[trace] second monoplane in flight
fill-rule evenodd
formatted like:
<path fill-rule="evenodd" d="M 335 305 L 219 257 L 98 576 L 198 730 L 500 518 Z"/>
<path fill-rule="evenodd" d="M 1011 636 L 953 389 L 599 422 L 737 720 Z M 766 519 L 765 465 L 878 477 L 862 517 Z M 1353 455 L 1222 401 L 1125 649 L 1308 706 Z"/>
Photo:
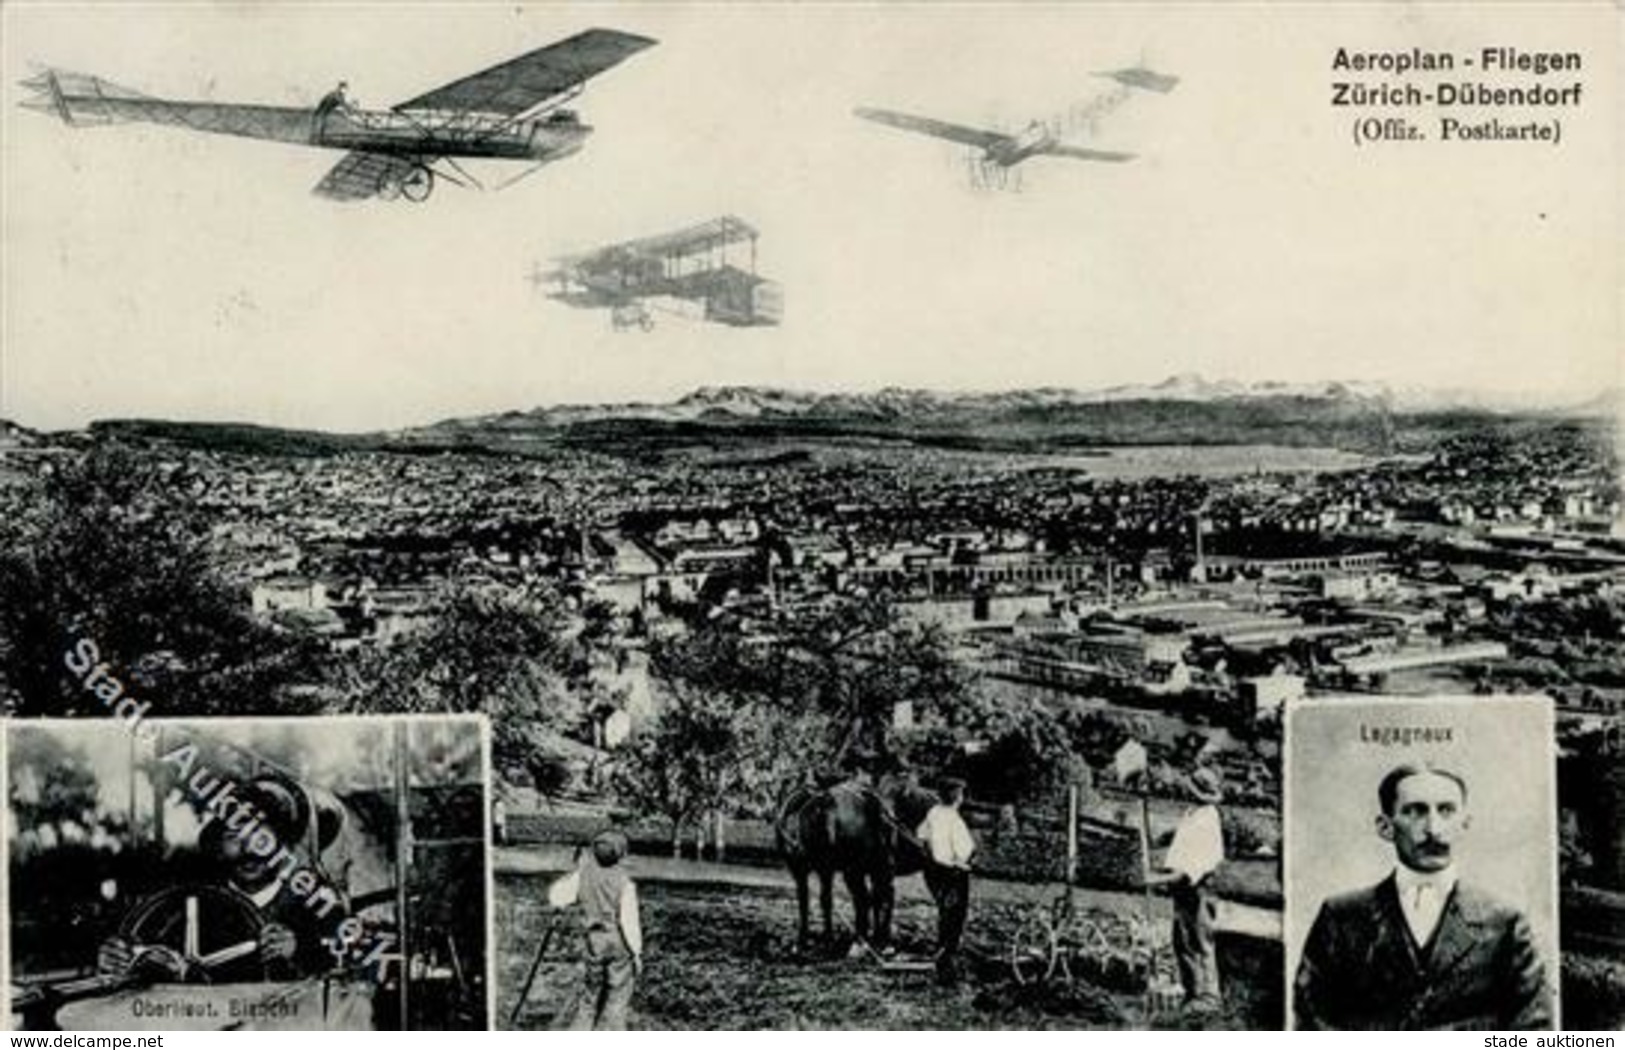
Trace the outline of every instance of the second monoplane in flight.
<path fill-rule="evenodd" d="M 593 129 L 563 106 L 583 90 L 586 81 L 656 43 L 650 38 L 598 27 L 509 60 L 379 112 L 350 106 L 341 86 L 314 108 L 159 99 L 87 75 L 48 70 L 22 83 L 38 92 L 23 105 L 55 114 L 71 126 L 140 122 L 179 126 L 193 130 L 347 151 L 341 160 L 314 189 L 317 194 L 342 201 L 372 198 L 426 200 L 438 178 L 479 189 L 482 185 L 456 162 L 462 157 L 534 162 L 519 177 L 580 150 Z"/>
<path fill-rule="evenodd" d="M 1063 141 L 1056 126 L 1034 119 L 1020 132 L 1012 133 L 964 125 L 929 117 L 880 108 L 860 107 L 853 112 L 859 117 L 894 128 L 921 134 L 971 147 L 974 177 L 977 184 L 994 188 L 1009 188 L 1012 170 L 1029 159 L 1043 156 L 1099 162 L 1123 162 L 1133 159 L 1133 153 L 1089 148 Z M 1177 78 L 1139 67 L 1099 74 L 1125 87 L 1167 93 L 1177 84 Z"/>

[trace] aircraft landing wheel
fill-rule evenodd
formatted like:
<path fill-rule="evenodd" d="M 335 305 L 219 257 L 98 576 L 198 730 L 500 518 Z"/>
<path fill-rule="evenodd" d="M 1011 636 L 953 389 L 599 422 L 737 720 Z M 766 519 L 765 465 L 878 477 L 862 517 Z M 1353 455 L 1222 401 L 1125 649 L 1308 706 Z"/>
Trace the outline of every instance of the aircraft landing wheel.
<path fill-rule="evenodd" d="M 392 201 L 399 199 L 402 195 L 403 187 L 402 181 L 390 174 L 385 174 L 378 179 L 377 195 L 381 200 Z"/>
<path fill-rule="evenodd" d="M 429 198 L 434 186 L 434 176 L 432 171 L 426 167 L 419 165 L 414 167 L 400 179 L 401 196 L 414 203 L 421 203 Z"/>

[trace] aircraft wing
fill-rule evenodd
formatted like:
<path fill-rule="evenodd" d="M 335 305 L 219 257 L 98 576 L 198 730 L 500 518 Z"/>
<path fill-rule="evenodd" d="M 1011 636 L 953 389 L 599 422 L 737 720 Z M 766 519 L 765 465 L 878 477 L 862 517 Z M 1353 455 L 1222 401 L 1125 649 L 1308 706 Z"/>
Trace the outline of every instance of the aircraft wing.
<path fill-rule="evenodd" d="M 1054 144 L 1040 151 L 1044 155 L 1086 160 L 1109 162 L 1123 162 L 1133 159 L 1136 154 L 1120 152 L 1096 150 L 1063 144 Z"/>
<path fill-rule="evenodd" d="M 394 155 L 361 151 L 351 151 L 344 156 L 313 189 L 312 193 L 335 200 L 344 201 L 366 200 L 378 195 L 381 187 L 389 182 L 398 183 L 413 171 L 415 164 L 410 160 Z"/>
<path fill-rule="evenodd" d="M 855 115 L 885 125 L 948 140 L 983 149 L 988 149 L 1011 138 L 1005 134 L 973 128 L 937 120 L 883 109 L 859 108 L 854 111 Z"/>
<path fill-rule="evenodd" d="M 517 116 L 607 70 L 636 53 L 656 44 L 653 39 L 608 29 L 594 28 L 466 77 L 395 106 L 395 110 L 438 110 L 487 113 Z"/>
<path fill-rule="evenodd" d="M 1173 90 L 1179 82 L 1179 77 L 1160 73 L 1141 66 L 1099 73 L 1095 75 L 1111 79 L 1125 86 L 1138 88 L 1165 94 Z"/>
<path fill-rule="evenodd" d="M 731 215 L 725 215 L 670 232 L 644 237 L 598 248 L 588 252 L 556 257 L 554 261 L 567 265 L 589 265 L 607 260 L 629 261 L 638 258 L 666 259 L 706 253 L 759 237 L 759 231 L 744 220 Z"/>

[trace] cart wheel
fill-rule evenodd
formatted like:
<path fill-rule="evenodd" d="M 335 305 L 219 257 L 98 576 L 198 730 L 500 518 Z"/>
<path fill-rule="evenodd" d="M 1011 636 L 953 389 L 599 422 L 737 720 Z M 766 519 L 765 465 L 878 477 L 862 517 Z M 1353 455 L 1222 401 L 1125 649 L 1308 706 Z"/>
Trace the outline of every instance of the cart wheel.
<path fill-rule="evenodd" d="M 1092 957 L 1104 957 L 1111 949 L 1111 942 L 1098 919 L 1090 918 L 1077 921 L 1071 932 L 1072 938 L 1079 951 Z"/>
<path fill-rule="evenodd" d="M 1013 975 L 1020 985 L 1033 985 L 1047 980 L 1056 968 L 1059 948 L 1055 928 L 1047 912 L 1035 911 L 1024 920 L 1013 937 L 1008 956 Z"/>
<path fill-rule="evenodd" d="M 1069 984 L 1081 976 L 1092 981 L 1097 975 L 1101 949 L 1103 941 L 1093 919 L 1079 916 L 1075 918 L 1065 926 L 1059 938 L 1059 967 L 1064 978 Z"/>

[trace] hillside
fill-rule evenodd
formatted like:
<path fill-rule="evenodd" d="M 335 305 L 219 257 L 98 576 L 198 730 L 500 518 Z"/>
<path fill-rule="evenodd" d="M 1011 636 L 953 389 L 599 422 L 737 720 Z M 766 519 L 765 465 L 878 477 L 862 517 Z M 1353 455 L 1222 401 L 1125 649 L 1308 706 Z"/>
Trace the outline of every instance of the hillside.
<path fill-rule="evenodd" d="M 7 420 L 0 419 L 0 453 L 8 450 L 38 447 L 42 442 L 41 436 L 33 431 Z"/>

